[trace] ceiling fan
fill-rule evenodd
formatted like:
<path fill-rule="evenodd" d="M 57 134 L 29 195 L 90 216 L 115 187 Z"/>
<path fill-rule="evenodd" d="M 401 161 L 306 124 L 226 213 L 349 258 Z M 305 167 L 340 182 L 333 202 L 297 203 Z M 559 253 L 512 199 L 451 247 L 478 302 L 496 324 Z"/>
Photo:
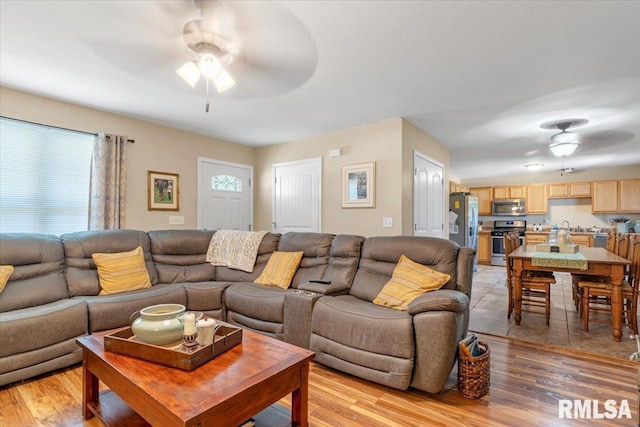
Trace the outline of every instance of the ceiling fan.
<path fill-rule="evenodd" d="M 182 36 L 189 60 L 175 71 L 191 86 L 195 87 L 199 81 L 205 79 L 207 98 L 205 111 L 209 113 L 209 84 L 214 85 L 217 93 L 229 92 L 232 97 L 247 97 L 264 96 L 286 92 L 300 85 L 312 75 L 317 64 L 317 49 L 306 28 L 286 7 L 272 2 L 255 1 L 239 2 L 227 2 L 219 0 L 194 0 L 197 15 L 192 15 L 183 27 Z"/>
<path fill-rule="evenodd" d="M 234 54 L 229 47 L 229 43 L 206 26 L 211 23 L 203 19 L 198 19 L 187 22 L 184 27 L 183 34 L 185 44 L 198 56 L 195 60 L 187 62 L 175 71 L 193 88 L 201 77 L 206 78 L 207 100 L 205 112 L 209 112 L 209 82 L 212 80 L 219 94 L 233 87 L 237 83 L 225 68 L 234 61 Z"/>

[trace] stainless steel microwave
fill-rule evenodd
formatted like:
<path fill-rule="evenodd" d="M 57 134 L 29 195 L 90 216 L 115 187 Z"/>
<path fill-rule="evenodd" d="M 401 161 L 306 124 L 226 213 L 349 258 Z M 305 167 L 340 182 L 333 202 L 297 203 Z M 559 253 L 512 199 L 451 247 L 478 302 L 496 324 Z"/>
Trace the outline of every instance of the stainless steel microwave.
<path fill-rule="evenodd" d="M 522 216 L 526 215 L 526 210 L 525 199 L 498 199 L 492 201 L 492 216 Z"/>

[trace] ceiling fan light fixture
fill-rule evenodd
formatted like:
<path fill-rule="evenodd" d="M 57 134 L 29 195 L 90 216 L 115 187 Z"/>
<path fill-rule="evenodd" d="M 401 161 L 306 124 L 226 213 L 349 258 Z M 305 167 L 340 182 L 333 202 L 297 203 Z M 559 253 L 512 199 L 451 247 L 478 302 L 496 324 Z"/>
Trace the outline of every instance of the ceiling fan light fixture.
<path fill-rule="evenodd" d="M 219 75 L 223 71 L 222 66 L 216 57 L 212 54 L 205 54 L 201 56 L 199 63 L 199 67 L 200 71 L 205 78 L 213 79 Z"/>
<path fill-rule="evenodd" d="M 561 142 L 555 143 L 550 145 L 550 149 L 555 156 L 559 157 L 563 157 L 571 155 L 576 149 L 579 143 L 576 142 Z"/>
<path fill-rule="evenodd" d="M 214 83 L 218 92 L 223 92 L 229 89 L 235 85 L 235 81 L 227 71 L 223 69 L 214 79 Z"/>
<path fill-rule="evenodd" d="M 201 75 L 200 69 L 192 62 L 188 62 L 175 71 L 192 87 L 196 87 L 195 86 L 199 79 Z"/>

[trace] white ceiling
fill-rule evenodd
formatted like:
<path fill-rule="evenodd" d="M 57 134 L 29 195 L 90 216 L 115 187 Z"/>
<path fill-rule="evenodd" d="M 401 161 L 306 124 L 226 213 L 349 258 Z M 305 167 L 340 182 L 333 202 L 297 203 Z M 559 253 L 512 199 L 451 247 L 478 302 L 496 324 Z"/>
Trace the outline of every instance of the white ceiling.
<path fill-rule="evenodd" d="M 210 5 L 197 4 L 205 17 L 218 19 L 244 57 L 228 68 L 238 82 L 232 90 L 211 96 L 211 112 L 204 112 L 206 94 L 203 81 L 191 89 L 174 71 L 190 58 L 181 37 L 184 23 L 199 16 L 193 1 L 0 1 L 0 84 L 9 87 L 251 146 L 279 143 L 402 116 L 450 149 L 452 175 L 463 179 L 525 174 L 524 163 L 544 162 L 542 173 L 560 169 L 560 160 L 549 153 L 549 139 L 555 132 L 540 125 L 562 119 L 586 119 L 588 123 L 576 129 L 584 140 L 574 154 L 564 160 L 564 166 L 581 170 L 605 166 L 640 164 L 640 2 L 636 1 L 424 1 L 306 1 L 236 2 L 212 10 Z"/>

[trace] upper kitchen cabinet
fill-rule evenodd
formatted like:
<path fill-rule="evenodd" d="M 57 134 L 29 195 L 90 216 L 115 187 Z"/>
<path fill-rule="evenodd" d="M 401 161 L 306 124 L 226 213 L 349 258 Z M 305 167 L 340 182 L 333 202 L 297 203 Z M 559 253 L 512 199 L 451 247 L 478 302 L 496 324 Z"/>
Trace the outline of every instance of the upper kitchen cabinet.
<path fill-rule="evenodd" d="M 450 194 L 462 192 L 468 192 L 469 190 L 468 188 L 460 184 L 450 181 Z"/>
<path fill-rule="evenodd" d="M 592 183 L 592 213 L 606 213 L 617 212 L 618 191 L 618 181 L 596 181 Z"/>
<path fill-rule="evenodd" d="M 491 215 L 492 188 L 493 187 L 480 187 L 476 188 L 471 188 L 469 189 L 472 196 L 478 197 L 478 215 Z"/>
<path fill-rule="evenodd" d="M 505 186 L 493 187 L 493 199 L 518 199 L 526 197 L 526 186 L 521 185 L 519 186 Z"/>
<path fill-rule="evenodd" d="M 612 213 L 616 212 L 627 213 L 640 213 L 640 179 L 627 179 L 616 181 L 596 181 L 592 183 L 592 213 Z"/>
<path fill-rule="evenodd" d="M 526 210 L 528 214 L 546 214 L 548 210 L 547 189 L 547 184 L 531 184 L 526 187 Z"/>
<path fill-rule="evenodd" d="M 569 184 L 569 197 L 574 198 L 586 198 L 591 197 L 591 182 L 574 182 Z"/>
<path fill-rule="evenodd" d="M 636 213 L 640 212 L 640 179 L 627 179 L 618 181 L 619 198 L 618 201 L 618 212 L 632 213 Z"/>
<path fill-rule="evenodd" d="M 556 183 L 548 184 L 548 198 L 586 198 L 591 197 L 591 182 L 574 182 L 572 183 Z"/>

